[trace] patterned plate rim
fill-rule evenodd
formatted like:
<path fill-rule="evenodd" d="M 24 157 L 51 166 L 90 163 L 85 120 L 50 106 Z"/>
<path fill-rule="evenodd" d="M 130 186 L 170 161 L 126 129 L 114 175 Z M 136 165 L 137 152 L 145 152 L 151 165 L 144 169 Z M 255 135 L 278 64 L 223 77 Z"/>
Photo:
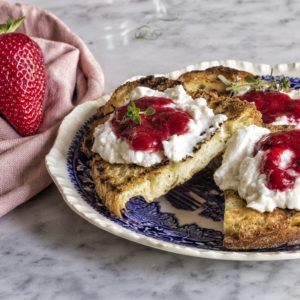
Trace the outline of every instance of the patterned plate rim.
<path fill-rule="evenodd" d="M 179 245 L 159 240 L 134 232 L 119 225 L 100 214 L 84 201 L 74 187 L 68 176 L 67 163 L 67 155 L 69 148 L 74 136 L 78 130 L 95 112 L 98 107 L 102 105 L 110 98 L 108 94 L 95 101 L 90 101 L 76 107 L 63 121 L 58 131 L 57 137 L 53 146 L 46 158 L 46 166 L 51 177 L 62 195 L 64 200 L 70 208 L 87 221 L 104 230 L 118 236 L 143 245 L 170 252 L 191 256 L 214 259 L 231 260 L 274 260 L 293 259 L 300 258 L 300 250 L 296 250 L 277 252 L 249 252 L 221 251 L 202 249 Z M 300 77 L 300 63 L 282 64 L 275 65 L 261 64 L 255 64 L 247 61 L 225 60 L 219 61 L 210 61 L 188 66 L 186 68 L 163 75 L 175 80 L 183 72 L 194 70 L 202 70 L 213 66 L 222 65 L 247 71 L 260 75 L 270 74 L 272 68 L 275 75 L 280 74 Z M 135 80 L 141 76 L 136 76 L 128 80 Z"/>

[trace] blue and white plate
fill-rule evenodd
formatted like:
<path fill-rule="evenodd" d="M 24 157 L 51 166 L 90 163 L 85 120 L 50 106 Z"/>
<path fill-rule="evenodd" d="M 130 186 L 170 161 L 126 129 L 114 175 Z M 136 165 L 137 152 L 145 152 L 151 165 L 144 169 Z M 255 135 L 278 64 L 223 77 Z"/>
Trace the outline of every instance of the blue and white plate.
<path fill-rule="evenodd" d="M 151 203 L 146 203 L 142 196 L 131 198 L 121 219 L 108 212 L 95 192 L 95 187 L 90 174 L 90 161 L 80 149 L 82 139 L 98 107 L 102 105 L 109 99 L 109 94 L 96 101 L 90 101 L 79 106 L 65 118 L 59 130 L 55 144 L 46 158 L 46 164 L 50 174 L 61 192 L 66 203 L 78 214 L 96 226 L 114 234 L 132 241 L 163 250 L 187 255 L 217 259 L 240 260 L 270 260 L 300 258 L 300 245 L 284 246 L 279 248 L 255 251 L 240 252 L 227 250 L 222 247 L 223 235 L 223 227 L 224 199 L 222 193 L 214 183 L 212 176 L 216 163 L 214 161 L 204 170 L 183 185 L 177 187 L 164 196 Z M 201 70 L 212 66 L 223 65 L 247 71 L 259 75 L 267 77 L 271 70 L 271 65 L 253 64 L 248 62 L 228 60 L 229 61 L 220 61 L 206 62 L 191 66 L 179 71 L 164 75 L 175 80 L 183 72 L 194 70 Z M 283 74 L 289 76 L 293 89 L 300 89 L 300 63 L 273 66 L 273 74 Z M 135 81 L 137 77 L 130 79 Z"/>

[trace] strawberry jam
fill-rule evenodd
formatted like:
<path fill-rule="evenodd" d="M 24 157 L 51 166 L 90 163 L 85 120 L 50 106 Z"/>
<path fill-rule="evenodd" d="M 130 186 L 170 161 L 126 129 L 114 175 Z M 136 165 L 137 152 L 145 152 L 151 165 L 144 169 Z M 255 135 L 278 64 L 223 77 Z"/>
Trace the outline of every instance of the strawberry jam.
<path fill-rule="evenodd" d="M 296 178 L 300 175 L 300 130 L 294 130 L 292 131 L 271 133 L 262 138 L 255 146 L 254 155 L 260 150 L 265 151 L 264 157 L 261 164 L 261 172 L 266 175 L 267 183 L 267 187 L 272 190 L 283 191 L 290 188 L 293 188 L 295 183 Z"/>
<path fill-rule="evenodd" d="M 269 124 L 275 122 L 277 118 L 285 116 L 291 121 L 297 122 L 300 121 L 300 101 L 292 99 L 286 94 L 274 91 L 250 91 L 244 95 L 239 97 L 242 101 L 243 100 L 250 102 L 254 102 L 257 108 L 262 114 L 264 123 Z"/>
<path fill-rule="evenodd" d="M 172 135 L 182 135 L 188 131 L 188 124 L 191 118 L 190 114 L 179 108 L 169 106 L 174 103 L 173 100 L 161 97 L 143 97 L 133 102 L 138 109 L 139 109 L 140 123 L 136 123 L 132 118 L 128 117 L 128 106 L 124 106 L 117 109 L 113 118 L 112 119 L 112 129 L 116 136 L 127 141 L 132 149 L 136 151 L 148 151 L 152 152 L 162 150 L 162 142 L 169 139 Z M 150 106 L 153 112 L 151 115 L 145 113 Z"/>

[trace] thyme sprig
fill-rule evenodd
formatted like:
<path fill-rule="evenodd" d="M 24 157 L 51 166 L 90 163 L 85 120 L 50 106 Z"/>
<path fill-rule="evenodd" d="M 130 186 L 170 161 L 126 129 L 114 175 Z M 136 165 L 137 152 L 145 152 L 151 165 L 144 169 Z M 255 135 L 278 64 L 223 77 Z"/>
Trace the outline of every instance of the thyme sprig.
<path fill-rule="evenodd" d="M 273 75 L 273 68 L 270 75 L 270 81 L 264 80 L 257 76 L 245 76 L 244 80 L 238 79 L 231 81 L 221 74 L 217 76 L 219 80 L 223 82 L 226 87 L 226 91 L 228 91 L 231 96 L 235 96 L 239 94 L 243 89 L 252 90 L 274 90 L 278 91 L 283 90 L 288 90 L 290 87 L 290 81 L 286 76 L 282 75 L 280 77 L 277 81 Z"/>
<path fill-rule="evenodd" d="M 271 69 L 270 79 L 271 78 L 270 84 L 271 84 L 273 88 L 277 89 L 279 88 L 281 90 L 285 90 L 290 88 L 290 81 L 286 76 L 282 75 L 280 75 L 279 81 L 276 81 L 274 76 L 273 75 L 273 69 Z"/>
<path fill-rule="evenodd" d="M 148 107 L 145 111 L 141 111 L 135 104 L 134 101 L 131 100 L 128 105 L 127 108 L 127 117 L 128 117 L 134 121 L 137 125 L 140 125 L 142 120 L 141 117 L 142 114 L 147 114 L 145 115 L 150 116 L 154 114 L 155 113 L 155 109 L 151 106 Z"/>

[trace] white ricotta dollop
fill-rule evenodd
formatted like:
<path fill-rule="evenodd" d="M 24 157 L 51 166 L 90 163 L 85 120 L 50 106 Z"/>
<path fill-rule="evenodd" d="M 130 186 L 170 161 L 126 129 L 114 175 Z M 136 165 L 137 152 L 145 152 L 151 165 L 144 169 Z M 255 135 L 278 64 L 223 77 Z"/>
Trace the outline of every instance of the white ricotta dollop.
<path fill-rule="evenodd" d="M 291 98 L 295 100 L 297 99 L 298 101 L 300 98 L 300 89 L 290 89 L 290 91 L 289 92 L 285 92 L 281 91 L 283 93 L 287 94 Z"/>
<path fill-rule="evenodd" d="M 278 125 L 276 126 L 283 125 L 296 125 L 299 123 L 293 118 L 288 118 L 287 116 L 283 115 L 284 116 L 280 116 L 276 118 L 274 122 L 270 123 L 273 125 Z"/>
<path fill-rule="evenodd" d="M 262 137 L 270 132 L 268 129 L 252 125 L 241 129 L 229 140 L 223 159 L 221 167 L 215 172 L 214 177 L 216 184 L 223 190 L 231 189 L 237 191 L 240 196 L 247 202 L 247 206 L 261 212 L 268 212 L 272 211 L 276 208 L 284 208 L 300 210 L 300 177 L 296 179 L 294 188 L 280 192 L 269 189 L 266 184 L 266 176 L 260 172 L 260 166 L 264 155 L 264 151 L 260 151 L 253 157 L 254 146 Z M 294 154 L 289 149 L 281 154 L 280 168 L 286 168 Z"/>
<path fill-rule="evenodd" d="M 289 118 L 286 116 L 280 116 L 279 118 L 278 116 L 274 122 L 272 122 L 272 125 L 291 125 L 295 126 L 300 127 L 300 123 L 299 120 L 295 120 L 294 118 Z M 291 99 L 296 100 L 300 100 L 300 90 L 295 89 L 291 89 L 289 92 L 285 92 L 281 91 L 283 93 L 289 96 Z"/>
<path fill-rule="evenodd" d="M 256 126 L 257 125 L 250 125 L 250 126 L 239 129 L 237 133 L 230 138 L 227 144 L 225 152 L 223 156 L 222 164 L 220 168 L 216 170 L 214 175 L 214 179 L 217 185 L 223 190 L 233 189 L 237 191 L 240 183 L 240 167 L 244 159 L 252 156 L 256 142 L 263 136 L 270 132 L 268 129 Z"/>
<path fill-rule="evenodd" d="M 185 134 L 172 136 L 167 140 L 162 142 L 163 150 L 159 152 L 143 151 L 136 151 L 131 148 L 127 141 L 119 138 L 113 133 L 111 122 L 113 114 L 106 123 L 95 128 L 94 135 L 94 142 L 92 150 L 97 153 L 105 160 L 111 163 L 122 163 L 127 164 L 131 163 L 146 167 L 159 163 L 166 157 L 172 161 L 181 161 L 186 157 L 192 155 L 194 147 L 211 133 L 217 130 L 223 122 L 227 120 L 226 116 L 222 114 L 215 115 L 212 109 L 209 108 L 204 98 L 193 99 L 187 94 L 182 85 L 177 85 L 176 87 L 167 89 L 163 92 L 161 92 L 144 87 L 137 87 L 131 93 L 130 100 L 134 100 L 147 96 L 171 98 L 175 103 L 167 106 L 180 108 L 190 114 L 191 118 L 188 124 L 189 129 Z"/>

